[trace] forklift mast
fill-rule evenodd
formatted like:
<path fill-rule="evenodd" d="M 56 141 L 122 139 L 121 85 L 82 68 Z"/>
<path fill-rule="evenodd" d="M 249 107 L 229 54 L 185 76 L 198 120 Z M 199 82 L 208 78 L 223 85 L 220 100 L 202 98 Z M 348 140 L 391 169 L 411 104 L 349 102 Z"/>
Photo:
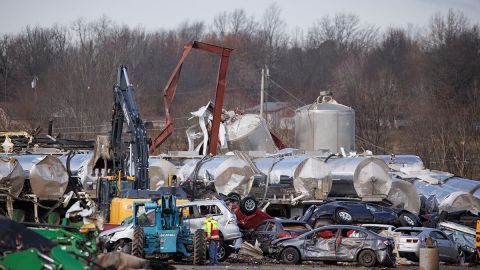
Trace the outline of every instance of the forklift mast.
<path fill-rule="evenodd" d="M 128 131 L 131 135 L 131 165 L 135 170 L 134 175 L 135 179 L 133 185 L 133 189 L 138 190 L 144 190 L 149 189 L 150 184 L 148 172 L 148 140 L 145 126 L 140 116 L 134 95 L 134 89 L 129 80 L 126 66 L 122 65 L 118 68 L 117 78 L 117 82 L 114 88 L 114 100 L 112 120 L 112 129 L 110 139 L 110 148 L 112 159 L 112 172 L 114 175 L 127 176 L 131 176 L 127 171 L 127 163 L 126 165 L 127 156 L 122 138 L 124 120 L 127 124 Z"/>

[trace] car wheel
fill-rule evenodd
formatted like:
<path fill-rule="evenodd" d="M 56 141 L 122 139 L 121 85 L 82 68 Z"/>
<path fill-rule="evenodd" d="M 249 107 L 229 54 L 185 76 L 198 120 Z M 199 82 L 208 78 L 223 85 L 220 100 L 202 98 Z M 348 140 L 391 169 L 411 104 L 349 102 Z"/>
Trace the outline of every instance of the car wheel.
<path fill-rule="evenodd" d="M 254 214 L 257 208 L 257 202 L 254 197 L 250 196 L 248 196 L 241 200 L 240 205 L 240 209 L 242 213 L 248 216 Z"/>
<path fill-rule="evenodd" d="M 238 193 L 232 192 L 231 192 L 227 195 L 227 199 L 228 198 L 236 202 L 240 202 L 241 201 L 241 197 Z"/>
<path fill-rule="evenodd" d="M 399 219 L 402 226 L 413 227 L 417 226 L 418 225 L 416 220 L 417 220 L 414 215 L 410 213 L 405 212 L 400 214 Z"/>
<path fill-rule="evenodd" d="M 228 247 L 224 241 L 220 241 L 219 246 L 217 252 L 217 259 L 219 262 L 223 262 L 224 261 L 229 257 L 230 253 L 230 251 Z"/>
<path fill-rule="evenodd" d="M 335 221 L 340 224 L 351 224 L 353 220 L 353 218 L 349 211 L 345 209 L 340 209 L 335 212 Z"/>
<path fill-rule="evenodd" d="M 314 228 L 322 227 L 323 226 L 330 225 L 332 222 L 330 220 L 324 219 L 317 219 L 314 224 Z"/>
<path fill-rule="evenodd" d="M 358 257 L 358 261 L 362 266 L 367 267 L 374 267 L 372 266 L 376 265 L 377 261 L 376 255 L 374 251 L 366 249 L 368 250 L 365 250 L 361 251 Z"/>
<path fill-rule="evenodd" d="M 132 250 L 132 244 L 130 241 L 123 239 L 121 239 L 116 242 L 113 248 L 113 251 L 126 253 L 127 254 L 131 254 Z"/>
<path fill-rule="evenodd" d="M 300 260 L 300 255 L 297 249 L 296 249 L 292 247 L 288 247 L 284 249 L 281 254 L 282 261 L 287 264 L 295 264 L 299 262 Z"/>

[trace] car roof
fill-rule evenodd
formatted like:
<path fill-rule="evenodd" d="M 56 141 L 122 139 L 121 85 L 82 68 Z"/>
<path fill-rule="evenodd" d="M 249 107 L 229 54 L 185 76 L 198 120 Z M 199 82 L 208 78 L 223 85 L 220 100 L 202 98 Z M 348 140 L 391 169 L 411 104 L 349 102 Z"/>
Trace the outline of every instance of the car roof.
<path fill-rule="evenodd" d="M 178 206 L 193 205 L 210 205 L 220 203 L 221 205 L 223 201 L 218 199 L 212 199 L 210 200 L 197 200 L 189 202 L 179 203 Z"/>
<path fill-rule="evenodd" d="M 319 227 L 314 230 L 318 230 L 321 229 L 338 228 L 348 228 L 357 229 L 366 230 L 366 228 L 358 226 L 352 225 L 328 225 L 320 227 Z"/>
<path fill-rule="evenodd" d="M 269 219 L 264 222 L 268 221 L 280 223 L 293 223 L 302 224 L 306 224 L 306 222 L 298 220 L 282 219 Z"/>
<path fill-rule="evenodd" d="M 357 225 L 363 227 L 367 226 L 375 227 L 379 227 L 392 228 L 390 227 L 396 228 L 395 226 L 386 224 L 359 224 Z"/>
<path fill-rule="evenodd" d="M 425 227 L 400 227 L 395 229 L 397 230 L 395 231 L 400 230 L 405 230 L 420 231 L 431 230 L 435 230 L 439 231 L 438 229 Z"/>

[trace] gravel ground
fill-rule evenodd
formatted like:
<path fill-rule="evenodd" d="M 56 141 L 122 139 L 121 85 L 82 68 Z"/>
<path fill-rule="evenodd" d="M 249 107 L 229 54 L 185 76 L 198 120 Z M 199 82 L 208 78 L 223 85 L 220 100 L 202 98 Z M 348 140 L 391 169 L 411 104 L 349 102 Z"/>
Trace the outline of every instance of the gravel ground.
<path fill-rule="evenodd" d="M 321 262 L 305 262 L 299 265 L 286 265 L 274 260 L 266 258 L 262 260 L 257 260 L 232 254 L 227 261 L 215 266 L 207 265 L 201 266 L 192 265 L 185 261 L 185 264 L 175 265 L 176 269 L 195 270 L 204 270 L 227 269 L 231 270 L 238 269 L 246 269 L 250 270 L 257 269 L 283 270 L 304 269 L 316 269 L 320 268 L 325 270 L 334 269 L 388 269 L 390 268 L 380 267 L 368 268 L 360 266 L 355 263 L 339 263 L 336 266 L 326 265 Z M 468 267 L 456 265 L 449 265 L 441 264 L 439 269 L 445 270 L 480 269 L 480 266 L 472 267 Z M 397 269 L 408 270 L 419 269 L 418 264 L 406 266 L 405 265 L 397 266 Z"/>

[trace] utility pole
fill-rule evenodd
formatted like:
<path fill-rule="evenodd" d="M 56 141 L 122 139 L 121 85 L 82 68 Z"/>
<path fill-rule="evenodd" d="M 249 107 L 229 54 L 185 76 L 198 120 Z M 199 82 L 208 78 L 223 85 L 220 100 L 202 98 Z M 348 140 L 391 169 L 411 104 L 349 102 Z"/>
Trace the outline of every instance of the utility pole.
<path fill-rule="evenodd" d="M 263 119 L 264 115 L 264 111 L 265 95 L 265 79 L 269 77 L 269 70 L 267 66 L 264 67 L 266 68 L 262 68 L 261 75 L 261 85 L 260 104 L 260 115 Z"/>
<path fill-rule="evenodd" d="M 265 70 L 266 69 L 262 68 L 261 73 L 261 85 L 260 102 L 260 115 L 263 119 L 264 102 L 264 98 L 265 80 Z"/>

